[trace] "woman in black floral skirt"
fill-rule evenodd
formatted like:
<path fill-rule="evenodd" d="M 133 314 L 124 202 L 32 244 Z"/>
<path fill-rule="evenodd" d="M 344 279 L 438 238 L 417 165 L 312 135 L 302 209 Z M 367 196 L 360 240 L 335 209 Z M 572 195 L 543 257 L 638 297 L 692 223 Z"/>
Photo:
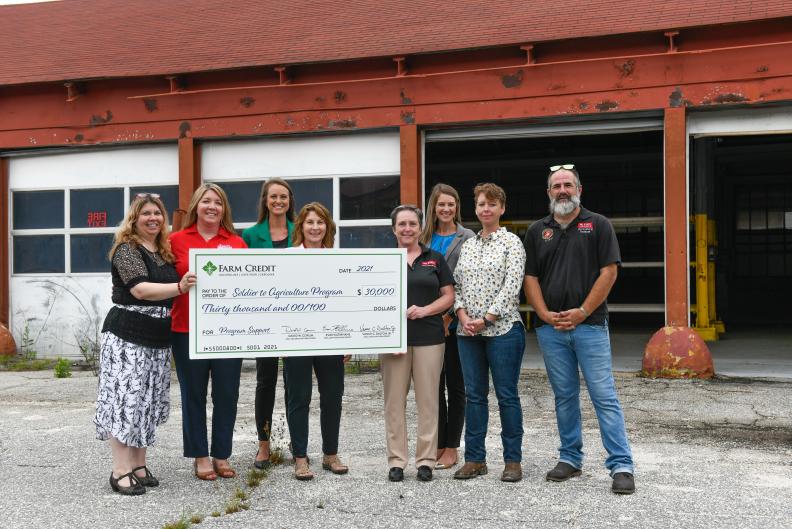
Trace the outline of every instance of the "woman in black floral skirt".
<path fill-rule="evenodd" d="M 195 275 L 189 271 L 180 279 L 175 270 L 168 235 L 168 219 L 166 209 L 157 194 L 140 194 L 135 198 L 117 232 L 110 253 L 112 265 L 112 300 L 114 305 L 106 317 L 102 331 L 98 396 L 94 421 L 98 439 L 110 441 L 114 461 L 109 483 L 114 491 L 126 495 L 138 495 L 159 484 L 146 465 L 146 449 L 155 441 L 155 428 L 167 420 L 170 408 L 170 309 L 173 297 L 188 290 L 195 284 Z"/>

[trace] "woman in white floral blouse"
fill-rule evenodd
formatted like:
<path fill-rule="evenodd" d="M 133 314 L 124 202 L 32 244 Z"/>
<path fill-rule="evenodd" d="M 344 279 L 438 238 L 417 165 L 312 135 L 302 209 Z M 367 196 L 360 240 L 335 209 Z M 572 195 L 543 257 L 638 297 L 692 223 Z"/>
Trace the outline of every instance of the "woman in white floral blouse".
<path fill-rule="evenodd" d="M 483 228 L 476 236 L 465 242 L 454 274 L 456 299 L 454 309 L 459 319 L 458 344 L 467 395 L 465 441 L 465 465 L 454 474 L 455 479 L 468 479 L 487 473 L 485 439 L 488 426 L 489 374 L 491 374 L 499 406 L 502 429 L 501 434 L 505 467 L 501 476 L 501 481 L 514 482 L 522 479 L 521 463 L 523 430 L 521 405 L 517 388 L 525 343 L 524 329 L 519 311 L 519 294 L 524 274 L 525 252 L 520 238 L 498 224 L 505 211 L 506 195 L 502 188 L 492 183 L 476 185 L 474 192 L 476 214 Z"/>

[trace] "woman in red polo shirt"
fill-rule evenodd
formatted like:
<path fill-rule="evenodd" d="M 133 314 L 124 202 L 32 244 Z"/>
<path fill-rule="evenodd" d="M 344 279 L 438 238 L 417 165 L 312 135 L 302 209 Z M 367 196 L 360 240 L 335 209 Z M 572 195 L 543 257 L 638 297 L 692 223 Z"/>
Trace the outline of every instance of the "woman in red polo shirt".
<path fill-rule="evenodd" d="M 204 480 L 214 480 L 218 477 L 231 478 L 237 475 L 228 462 L 232 449 L 233 431 L 236 417 L 242 359 L 223 359 L 189 360 L 189 316 L 188 297 L 186 293 L 175 298 L 172 311 L 173 352 L 181 395 L 184 456 L 194 458 L 194 471 L 197 478 Z M 229 203 L 225 193 L 217 184 L 206 183 L 199 187 L 193 195 L 186 216 L 186 227 L 170 237 L 177 273 L 181 276 L 189 269 L 189 248 L 247 248 L 246 244 L 234 231 Z M 211 455 L 208 445 L 206 419 L 206 401 L 209 377 L 212 377 L 212 398 L 213 406 Z"/>

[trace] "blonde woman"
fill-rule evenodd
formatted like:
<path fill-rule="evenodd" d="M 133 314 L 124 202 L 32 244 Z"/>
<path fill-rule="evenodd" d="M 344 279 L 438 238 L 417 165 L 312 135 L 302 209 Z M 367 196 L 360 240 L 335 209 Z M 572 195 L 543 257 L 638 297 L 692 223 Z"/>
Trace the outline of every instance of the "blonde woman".
<path fill-rule="evenodd" d="M 146 488 L 158 486 L 159 482 L 148 469 L 146 461 L 147 448 L 155 441 L 156 427 L 168 419 L 170 408 L 170 334 L 172 298 L 190 289 L 195 282 L 195 274 L 184 272 L 180 278 L 173 264 L 174 258 L 168 238 L 168 215 L 162 202 L 157 194 L 140 194 L 135 198 L 117 232 L 110 252 L 113 306 L 104 321 L 101 340 L 99 381 L 95 420 L 97 438 L 110 441 L 113 461 L 110 484 L 115 492 L 125 495 L 145 494 Z"/>
<path fill-rule="evenodd" d="M 238 398 L 242 359 L 220 359 L 190 360 L 189 355 L 189 301 L 187 293 L 183 292 L 174 302 L 172 323 L 173 351 L 180 387 L 182 406 L 182 426 L 185 457 L 194 458 L 194 472 L 197 479 L 213 481 L 219 477 L 232 478 L 237 474 L 229 465 Z M 187 213 L 184 229 L 171 235 L 171 241 L 177 273 L 185 273 L 189 267 L 189 248 L 245 248 L 246 244 L 234 231 L 229 203 L 225 192 L 217 184 L 207 183 L 199 187 L 193 195 Z M 211 453 L 207 439 L 206 404 L 209 377 L 213 380 L 211 396 L 213 404 Z"/>
<path fill-rule="evenodd" d="M 440 376 L 439 393 L 438 441 L 436 469 L 446 469 L 454 467 L 458 461 L 458 451 L 464 424 L 466 395 L 456 336 L 458 320 L 452 310 L 443 315 L 445 334 L 445 348 L 443 369 Z M 461 224 L 460 201 L 458 192 L 451 186 L 441 183 L 433 186 L 426 209 L 427 218 L 421 237 L 421 242 L 444 256 L 451 272 L 455 270 L 463 244 L 476 235 Z"/>

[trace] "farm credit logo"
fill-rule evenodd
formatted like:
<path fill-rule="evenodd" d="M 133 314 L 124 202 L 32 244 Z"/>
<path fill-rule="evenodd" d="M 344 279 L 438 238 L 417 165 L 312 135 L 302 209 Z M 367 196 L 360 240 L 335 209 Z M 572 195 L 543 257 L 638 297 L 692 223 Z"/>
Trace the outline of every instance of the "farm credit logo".
<path fill-rule="evenodd" d="M 217 271 L 217 267 L 210 261 L 208 261 L 204 266 L 202 269 L 210 276 L 216 271 Z"/>

